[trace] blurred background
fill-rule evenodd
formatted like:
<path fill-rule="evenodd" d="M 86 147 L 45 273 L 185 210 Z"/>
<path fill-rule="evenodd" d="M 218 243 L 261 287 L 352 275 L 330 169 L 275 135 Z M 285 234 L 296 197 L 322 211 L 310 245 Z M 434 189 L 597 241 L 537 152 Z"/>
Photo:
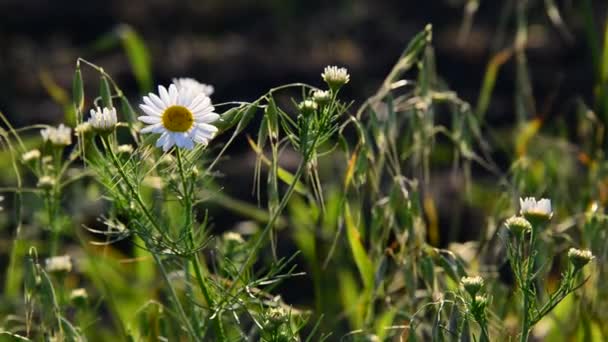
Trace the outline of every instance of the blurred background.
<path fill-rule="evenodd" d="M 118 83 L 135 105 L 143 94 L 154 89 L 156 84 L 168 85 L 173 77 L 191 77 L 215 87 L 213 103 L 254 100 L 270 88 L 292 82 L 303 82 L 322 87 L 321 72 L 326 65 L 340 65 L 349 68 L 351 81 L 342 94 L 356 108 L 372 95 L 389 72 L 412 37 L 432 23 L 437 72 L 448 87 L 475 107 L 490 64 L 497 68 L 496 81 L 484 124 L 493 128 L 513 125 L 516 120 L 516 87 L 529 85 L 535 111 L 534 117 L 560 122 L 567 126 L 578 100 L 593 104 L 598 75 L 593 63 L 602 53 L 596 49 L 604 33 L 608 3 L 604 0 L 487 0 L 443 0 L 409 1 L 405 0 L 347 1 L 294 0 L 172 1 L 161 0 L 91 1 L 0 0 L 0 109 L 16 127 L 38 123 L 56 124 L 62 121 L 66 107 L 71 105 L 70 90 L 76 59 L 82 57 L 104 68 Z M 248 202 L 257 202 L 251 192 L 255 157 L 243 135 L 232 145 L 220 167 L 223 179 L 218 180 L 226 194 Z M 436 194 L 442 231 L 447 230 L 452 222 L 443 219 L 453 208 L 462 184 L 439 171 L 432 186 L 442 191 Z M 84 68 L 86 107 L 90 108 L 99 85 L 98 74 Z M 241 218 L 228 215 L 213 215 L 215 230 L 229 230 Z M 518 35 L 527 34 L 525 62 L 517 63 L 512 50 Z M 470 211 L 465 210 L 461 217 L 468 230 L 479 217 L 467 216 Z M 456 240 L 469 241 L 470 233 L 468 237 L 449 235 Z M 527 32 L 516 31 L 523 19 Z M 526 18 L 518 17 L 521 6 L 525 7 Z M 284 159 L 286 169 L 291 165 L 288 152 Z M 289 302 L 297 301 L 302 294 L 296 292 Z M 99 212 L 90 212 L 90 220 L 94 222 Z M 451 241 L 441 240 L 442 246 Z"/>
<path fill-rule="evenodd" d="M 0 8 L 0 109 L 9 115 L 17 126 L 36 122 L 55 123 L 61 119 L 63 111 L 45 87 L 45 81 L 69 89 L 76 58 L 83 57 L 103 67 L 118 80 L 122 88 L 134 98 L 153 84 L 168 84 L 172 77 L 187 76 L 215 85 L 214 101 L 252 100 L 271 87 L 290 82 L 301 81 L 321 85 L 320 73 L 326 64 L 344 65 L 351 71 L 352 79 L 347 95 L 359 104 L 376 89 L 413 35 L 429 23 L 433 24 L 438 72 L 450 87 L 466 100 L 475 103 L 489 59 L 501 50 L 513 44 L 515 27 L 513 12 L 516 3 L 528 3 L 528 65 L 535 96 L 540 104 L 552 96 L 558 98 L 547 115 L 557 115 L 566 101 L 576 95 L 590 96 L 593 72 L 587 37 L 585 22 L 589 20 L 579 8 L 593 6 L 594 22 L 603 24 L 608 4 L 604 1 L 557 1 L 558 20 L 545 5 L 554 1 L 481 1 L 474 16 L 468 21 L 466 14 L 478 2 L 461 0 L 407 1 L 400 0 L 364 1 L 272 0 L 194 1 L 137 0 L 125 1 L 87 1 L 1 0 Z M 515 64 L 511 58 L 500 71 L 489 113 L 490 120 L 511 120 L 513 115 L 513 96 Z M 133 32 L 141 39 L 149 56 L 150 77 L 138 88 L 127 54 L 121 45 L 126 32 Z M 89 89 L 98 87 L 96 77 L 84 77 Z M 602 27 L 598 23 L 596 36 L 602 36 Z"/>

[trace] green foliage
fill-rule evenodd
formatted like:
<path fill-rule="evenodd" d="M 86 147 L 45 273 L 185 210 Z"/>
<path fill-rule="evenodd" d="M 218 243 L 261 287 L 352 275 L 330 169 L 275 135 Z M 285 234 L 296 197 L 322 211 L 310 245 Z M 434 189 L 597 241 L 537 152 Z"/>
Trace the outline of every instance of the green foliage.
<path fill-rule="evenodd" d="M 176 147 L 163 151 L 155 146 L 158 136 L 143 134 L 139 114 L 115 80 L 103 68 L 83 59 L 77 60 L 71 98 L 45 74 L 46 90 L 69 112 L 64 122 L 78 129 L 68 143 L 48 137 L 61 132 L 42 125 L 14 129 L 2 114 L 3 167 L 13 173 L 3 191 L 15 195 L 1 222 L 12 233 L 5 288 L 0 300 L 1 336 L 18 340 L 175 340 L 212 341 L 435 340 L 485 341 L 534 338 L 600 340 L 608 336 L 606 310 L 606 218 L 605 214 L 607 169 L 602 144 L 571 141 L 534 116 L 534 101 L 522 45 L 500 51 L 489 63 L 475 110 L 446 86 L 437 72 L 430 25 L 412 39 L 376 92 L 360 105 L 344 100 L 340 87 L 348 87 L 349 78 L 337 71 L 323 88 L 297 82 L 273 88 L 250 103 L 215 104 L 221 118 L 212 123 L 227 143 L 195 144 L 194 148 Z M 252 169 L 258 206 L 232 197 L 218 171 L 231 144 L 256 128 L 256 137 L 245 137 L 257 159 Z M 505 132 L 490 132 L 484 120 L 501 66 L 512 56 L 517 60 L 515 98 L 519 115 Z M 151 63 L 141 39 L 126 25 L 97 43 L 99 49 L 122 43 L 142 91 L 152 89 Z M 120 121 L 110 133 L 92 130 L 85 123 L 86 102 L 119 109 Z M 526 8 L 516 7 L 507 17 L 515 22 L 518 44 L 525 44 Z M 579 105 L 574 124 L 585 133 L 597 119 L 583 102 Z M 93 69 L 100 81 L 99 94 L 85 93 L 82 69 Z M 312 287 L 312 294 L 291 302 L 283 293 L 299 283 Z M 525 201 L 518 207 L 516 199 L 532 195 L 550 198 L 552 207 Z M 552 22 L 560 27 L 563 23 L 553 1 L 544 2 Z M 463 185 L 452 192 L 442 189 L 441 178 L 455 177 Z M 462 221 L 459 210 L 470 206 L 482 220 Z M 224 227 L 220 215 L 231 215 L 241 220 L 236 227 Z M 493 158 L 496 149 L 508 158 L 507 166 L 499 166 Z M 478 2 L 468 1 L 467 20 L 472 21 Z M 453 242 L 462 231 L 468 232 L 466 244 Z M 41 142 L 34 133 L 42 128 L 47 136 Z M 598 65 L 602 88 L 606 68 Z M 297 250 L 285 251 L 291 241 Z M 563 322 L 556 325 L 550 314 Z"/>

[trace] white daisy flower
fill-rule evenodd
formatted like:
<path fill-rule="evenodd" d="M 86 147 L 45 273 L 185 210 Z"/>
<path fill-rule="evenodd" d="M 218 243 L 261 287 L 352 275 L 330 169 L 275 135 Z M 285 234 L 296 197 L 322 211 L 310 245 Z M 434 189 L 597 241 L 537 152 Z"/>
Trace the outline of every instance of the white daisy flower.
<path fill-rule="evenodd" d="M 42 137 L 44 142 L 50 141 L 52 145 L 61 146 L 69 146 L 72 142 L 71 132 L 71 128 L 64 125 L 65 124 L 61 124 L 57 127 L 48 127 L 39 131 Z"/>
<path fill-rule="evenodd" d="M 98 131 L 107 132 L 113 131 L 118 121 L 117 118 L 116 109 L 104 107 L 103 109 L 98 107 L 95 109 L 91 109 L 90 112 L 91 116 L 88 121 L 92 128 Z"/>
<path fill-rule="evenodd" d="M 189 90 L 179 90 L 175 84 L 171 84 L 168 90 L 163 86 L 158 87 L 159 95 L 151 93 L 143 98 L 144 104 L 140 104 L 140 108 L 148 115 L 138 117 L 139 120 L 149 125 L 141 130 L 141 133 L 157 133 L 161 135 L 156 144 L 157 147 L 162 147 L 165 152 L 175 145 L 187 149 L 192 149 L 195 143 L 207 144 L 214 136 L 218 129 L 211 124 L 220 117 L 214 110 L 209 97 L 204 92 L 194 93 Z"/>
<path fill-rule="evenodd" d="M 214 92 L 214 88 L 212 85 L 201 83 L 196 80 L 192 78 L 173 78 L 173 82 L 177 87 L 179 92 L 183 90 L 194 93 L 194 94 L 203 93 L 208 96 L 211 96 Z"/>
<path fill-rule="evenodd" d="M 340 68 L 336 66 L 326 66 L 324 71 L 321 75 L 323 79 L 328 85 L 334 91 L 350 81 L 350 76 L 346 68 Z"/>
<path fill-rule="evenodd" d="M 534 197 L 528 197 L 524 199 L 520 198 L 520 213 L 530 221 L 536 221 L 536 219 L 547 220 L 551 218 L 553 214 L 552 209 L 551 202 L 549 199 L 543 198 L 537 201 Z"/>

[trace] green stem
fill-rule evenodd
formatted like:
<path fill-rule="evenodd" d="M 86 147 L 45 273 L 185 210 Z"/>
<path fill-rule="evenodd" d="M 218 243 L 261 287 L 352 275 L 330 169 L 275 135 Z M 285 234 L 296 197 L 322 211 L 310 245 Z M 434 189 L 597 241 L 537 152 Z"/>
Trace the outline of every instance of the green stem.
<path fill-rule="evenodd" d="M 186 213 L 186 219 L 185 228 L 187 232 L 190 248 L 195 249 L 193 233 L 193 220 L 192 187 L 189 186 L 185 171 L 180 148 L 178 147 L 176 150 L 179 172 L 182 179 L 183 191 L 183 195 Z M 196 278 L 199 286 L 207 303 L 208 303 L 210 312 L 213 313 L 214 306 L 214 302 L 204 278 L 201 272 L 201 264 L 197 253 L 196 252 L 191 255 L 190 260 L 194 269 Z M 221 324 L 221 316 L 218 314 L 214 320 L 213 318 L 213 325 L 217 338 L 221 341 L 226 341 Z M 186 265 L 186 274 L 190 274 L 188 268 Z"/>
<path fill-rule="evenodd" d="M 151 253 L 153 255 L 154 259 L 158 266 L 165 281 L 169 285 L 168 287 L 170 291 L 171 296 L 176 304 L 176 306 L 182 319 L 186 325 L 187 328 L 191 336 L 198 340 L 199 339 L 195 331 L 191 325 L 187 315 L 186 314 L 174 288 L 173 287 L 162 262 L 157 254 Z"/>
<path fill-rule="evenodd" d="M 529 332 L 531 328 L 529 315 L 531 302 L 530 299 L 532 283 L 532 275 L 534 267 L 535 255 L 534 256 L 535 246 L 536 234 L 535 234 L 537 227 L 533 227 L 530 234 L 530 242 L 528 254 L 527 259 L 527 263 L 526 272 L 522 288 L 523 302 L 522 329 L 520 338 L 520 342 L 524 342 L 528 341 Z M 522 241 L 523 244 L 523 238 Z"/>
<path fill-rule="evenodd" d="M 113 150 L 108 137 L 103 137 L 102 140 L 104 142 L 106 150 L 108 151 L 114 164 L 118 171 L 120 176 L 124 180 L 136 201 L 150 222 L 156 227 L 158 231 L 162 233 L 162 231 L 146 207 L 140 195 L 130 181 L 122 167 L 119 160 Z M 159 257 L 156 253 L 151 253 L 153 256 L 161 272 L 164 279 L 167 284 L 178 311 L 188 330 L 191 336 L 197 340 L 202 340 L 197 335 L 191 324 L 189 319 L 185 312 L 181 303 L 173 286 Z"/>

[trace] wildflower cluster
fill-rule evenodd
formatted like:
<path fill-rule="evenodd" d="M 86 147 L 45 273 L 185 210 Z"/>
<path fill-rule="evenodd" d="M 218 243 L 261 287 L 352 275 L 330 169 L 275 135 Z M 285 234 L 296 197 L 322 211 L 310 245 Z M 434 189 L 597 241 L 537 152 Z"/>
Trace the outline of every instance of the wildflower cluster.
<path fill-rule="evenodd" d="M 576 273 L 593 259 L 592 253 L 588 250 L 582 251 L 571 247 L 567 254 L 571 265 L 564 274 L 557 290 L 552 293 L 546 302 L 541 305 L 538 300 L 536 284 L 535 280 L 539 271 L 537 262 L 539 250 L 539 236 L 543 233 L 543 229 L 553 216 L 551 201 L 545 198 L 538 200 L 532 196 L 520 200 L 520 217 L 511 217 L 505 221 L 505 225 L 512 235 L 507 241 L 507 246 L 509 261 L 515 276 L 522 300 L 521 341 L 526 341 L 533 326 L 546 315 L 571 292 L 579 286 L 574 284 Z"/>

